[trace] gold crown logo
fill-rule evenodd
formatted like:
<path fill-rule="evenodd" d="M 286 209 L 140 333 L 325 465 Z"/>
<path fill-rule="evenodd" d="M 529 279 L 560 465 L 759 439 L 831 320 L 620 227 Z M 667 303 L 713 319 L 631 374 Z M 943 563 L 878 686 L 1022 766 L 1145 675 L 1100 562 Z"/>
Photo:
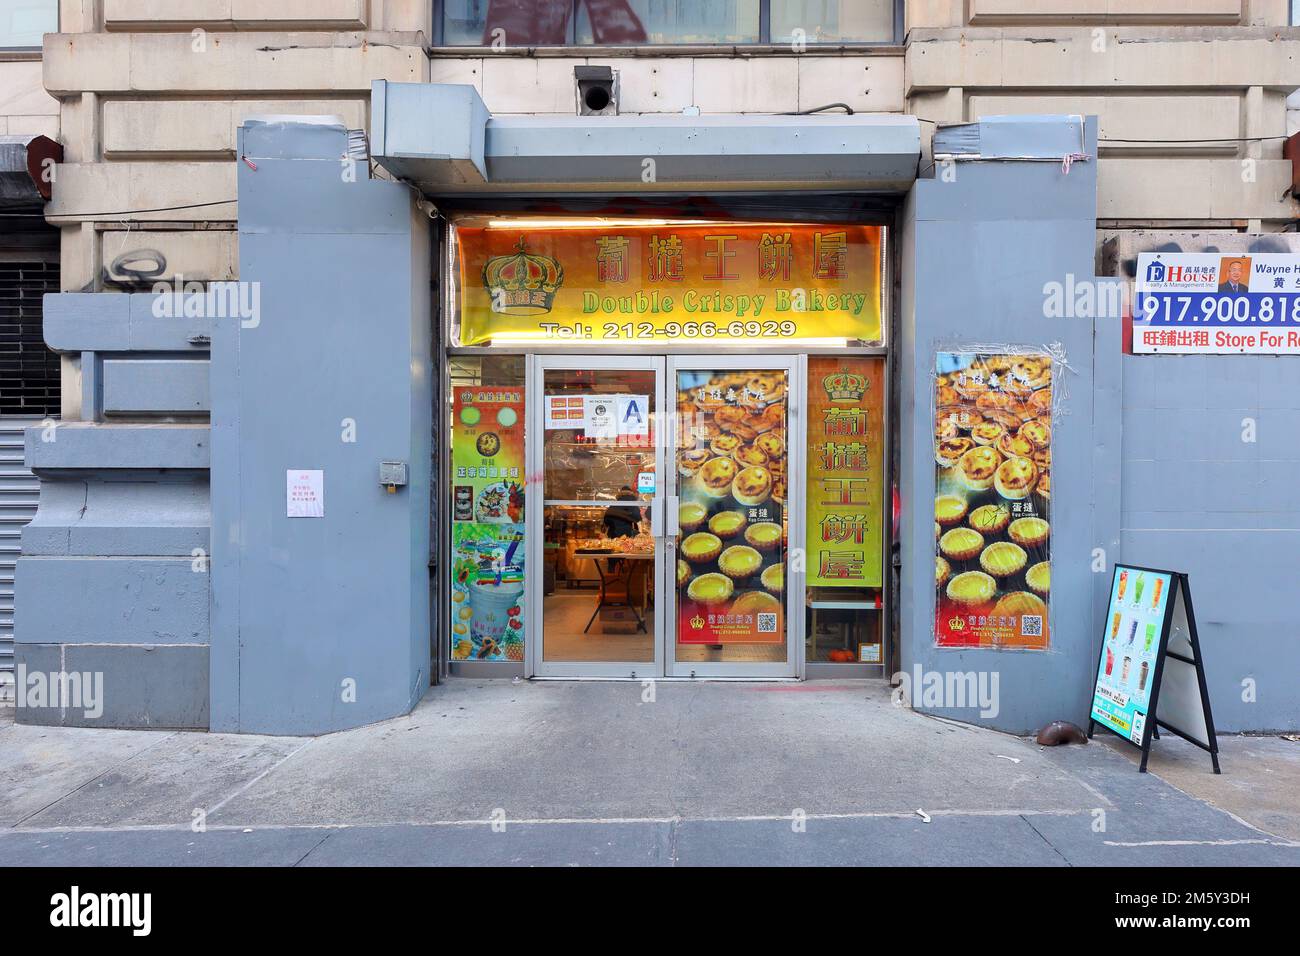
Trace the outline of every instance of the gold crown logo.
<path fill-rule="evenodd" d="M 699 615 L 697 614 L 690 619 L 691 627 L 696 630 L 701 630 L 704 626 L 704 619 Z"/>
<path fill-rule="evenodd" d="M 954 615 L 948 622 L 949 629 L 953 631 L 963 631 L 966 627 L 966 623 L 965 619 L 958 615 Z"/>
<path fill-rule="evenodd" d="M 490 258 L 483 267 L 483 282 L 492 299 L 491 308 L 493 312 L 515 315 L 533 315 L 546 313 L 551 310 L 556 292 L 563 282 L 564 271 L 557 259 L 525 251 L 525 239 L 521 235 L 514 253 Z"/>
<path fill-rule="evenodd" d="M 841 371 L 825 377 L 823 381 L 823 387 L 831 401 L 840 402 L 856 402 L 861 400 L 869 386 L 867 379 L 859 374 Z"/>

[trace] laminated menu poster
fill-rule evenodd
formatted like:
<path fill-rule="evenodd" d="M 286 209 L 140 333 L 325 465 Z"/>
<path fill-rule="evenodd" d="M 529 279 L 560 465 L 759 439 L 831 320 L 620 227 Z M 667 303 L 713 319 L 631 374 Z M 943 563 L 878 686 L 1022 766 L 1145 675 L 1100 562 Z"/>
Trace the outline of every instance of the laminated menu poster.
<path fill-rule="evenodd" d="M 883 358 L 812 356 L 808 357 L 807 502 L 807 585 L 826 587 L 881 587 L 882 521 Z"/>
<path fill-rule="evenodd" d="M 983 647 L 1046 649 L 1049 645 L 1052 395 L 1052 359 L 1045 354 L 947 352 L 937 355 L 935 394 L 935 439 L 936 645 L 942 647 Z"/>
<path fill-rule="evenodd" d="M 1165 628 L 1167 606 L 1171 591 L 1172 575 L 1166 572 L 1118 566 L 1114 576 L 1106 621 L 1106 633 L 1099 665 L 1090 717 L 1138 745 L 1143 743 L 1161 638 Z"/>
<path fill-rule="evenodd" d="M 452 462 L 451 660 L 523 661 L 524 633 L 524 433 L 525 407 L 522 387 L 458 386 L 453 393 Z"/>
<path fill-rule="evenodd" d="M 676 577 L 678 592 L 678 641 L 683 644 L 776 643 L 785 642 L 785 520 L 787 444 L 786 372 L 781 370 L 679 372 L 677 417 L 679 502 Z"/>

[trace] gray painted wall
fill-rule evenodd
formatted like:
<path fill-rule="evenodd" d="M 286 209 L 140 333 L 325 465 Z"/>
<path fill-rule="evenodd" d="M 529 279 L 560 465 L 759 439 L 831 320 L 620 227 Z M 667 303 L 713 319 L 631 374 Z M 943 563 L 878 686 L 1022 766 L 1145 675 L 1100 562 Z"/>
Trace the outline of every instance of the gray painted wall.
<path fill-rule="evenodd" d="M 1119 318 L 1097 322 L 1091 317 L 1047 318 L 1044 314 L 1044 283 L 1092 279 L 1094 268 L 1096 163 L 1077 161 L 1066 175 L 1059 160 L 1046 162 L 980 161 L 958 163 L 953 182 L 939 178 L 918 180 L 906 204 L 902 242 L 903 284 L 898 362 L 900 386 L 900 486 L 903 494 L 901 616 L 903 669 L 910 673 L 918 664 L 926 672 L 981 672 L 998 675 L 999 713 L 982 718 L 976 708 L 917 708 L 1013 732 L 1028 732 L 1056 718 L 1084 722 L 1101 635 L 1097 626 L 1109 572 L 1092 571 L 1093 549 L 1104 548 L 1111 562 L 1117 557 L 1119 530 Z M 933 378 L 936 352 L 985 345 L 1040 346 L 1059 342 L 1069 366 L 1054 418 L 1053 461 L 1051 648 L 1045 652 L 938 648 L 934 647 L 933 502 L 935 491 L 933 445 Z M 1015 138 L 1015 124 L 1027 123 L 1026 150 L 1042 135 L 1042 118 L 1002 120 L 999 142 Z M 1085 152 L 1096 156 L 1095 120 L 1087 121 Z"/>
<path fill-rule="evenodd" d="M 16 719 L 23 723 L 146 728 L 206 728 L 208 724 L 208 657 L 209 437 L 206 412 L 207 320 L 163 317 L 154 314 L 152 294 L 60 294 L 44 297 L 44 335 L 51 348 L 71 355 L 79 370 L 81 420 L 26 429 L 26 464 L 42 479 L 37 516 L 24 528 L 16 578 L 16 660 L 28 673 L 62 671 L 103 674 L 103 712 L 89 717 L 83 707 L 20 706 Z M 180 375 L 160 375 L 162 368 L 182 370 Z"/>
<path fill-rule="evenodd" d="M 1216 730 L 1295 730 L 1300 724 L 1300 627 L 1293 607 L 1300 542 L 1300 497 L 1295 493 L 1300 466 L 1300 392 L 1294 383 L 1300 360 L 1295 357 L 1126 355 L 1123 360 L 1125 398 L 1123 448 L 1123 553 L 1127 561 L 1189 572 Z M 1254 422 L 1255 442 L 1244 441 L 1249 419 Z M 1248 679 L 1254 683 L 1254 701 L 1246 692 Z"/>
<path fill-rule="evenodd" d="M 213 441 L 213 525 L 211 721 L 212 730 L 313 735 L 404 714 L 421 698 L 430 681 L 429 494 L 433 395 L 431 389 L 430 226 L 405 186 L 367 179 L 364 161 L 357 168 L 357 182 L 345 182 L 346 129 L 335 124 L 249 121 L 241 128 L 239 174 L 241 283 L 260 283 L 260 316 L 255 325 L 227 316 L 214 319 L 211 392 Z M 290 469 L 324 469 L 324 518 L 286 518 L 286 472 Z M 381 459 L 408 461 L 411 486 L 389 495 L 377 482 Z M 355 442 L 344 441 L 348 420 L 355 423 Z M 355 682 L 355 701 L 347 700 L 348 681 Z"/>

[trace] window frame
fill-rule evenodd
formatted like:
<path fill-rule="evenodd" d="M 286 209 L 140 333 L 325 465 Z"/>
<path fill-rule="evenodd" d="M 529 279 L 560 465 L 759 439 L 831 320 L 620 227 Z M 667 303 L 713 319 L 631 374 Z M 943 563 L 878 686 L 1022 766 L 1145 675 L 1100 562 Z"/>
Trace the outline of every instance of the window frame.
<path fill-rule="evenodd" d="M 39 42 L 34 45 L 6 45 L 0 41 L 0 54 L 7 54 L 40 53 L 43 49 L 43 43 Z M 61 24 L 61 3 L 57 0 L 46 0 L 46 3 L 53 6 L 55 14 L 55 33 L 60 32 Z M 437 5 L 441 11 L 441 1 Z"/>
<path fill-rule="evenodd" d="M 563 46 L 527 47 L 507 47 L 499 53 L 508 54 L 528 50 L 597 50 L 601 49 L 675 51 L 707 50 L 722 47 L 743 49 L 748 52 L 768 50 L 787 52 L 790 44 L 771 41 L 771 0 L 759 0 L 759 37 L 756 41 L 740 43 L 721 41 L 701 43 L 635 44 L 606 45 L 578 44 L 576 40 L 576 27 L 580 0 L 570 0 L 572 12 L 568 20 L 568 35 Z M 807 52 L 855 47 L 868 49 L 903 45 L 904 36 L 904 0 L 892 0 L 893 12 L 893 36 L 886 40 L 841 40 L 822 43 L 808 42 Z M 442 50 L 496 52 L 488 45 L 446 44 L 444 32 L 444 0 L 432 0 L 433 9 L 431 46 Z"/>

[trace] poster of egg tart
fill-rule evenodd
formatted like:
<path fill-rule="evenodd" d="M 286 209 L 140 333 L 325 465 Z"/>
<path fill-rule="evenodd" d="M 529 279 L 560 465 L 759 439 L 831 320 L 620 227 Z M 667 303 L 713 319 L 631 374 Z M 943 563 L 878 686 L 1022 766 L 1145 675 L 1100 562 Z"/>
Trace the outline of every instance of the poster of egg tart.
<path fill-rule="evenodd" d="M 1039 650 L 1049 647 L 1052 397 L 1053 360 L 1049 354 L 1006 352 L 1002 353 L 944 352 L 937 354 L 934 386 L 935 438 L 936 599 L 935 642 L 939 647 L 990 647 Z"/>
<path fill-rule="evenodd" d="M 783 370 L 681 371 L 677 372 L 677 450 L 679 483 L 678 596 L 678 643 L 716 646 L 730 644 L 779 644 L 785 641 L 784 565 L 787 553 L 785 516 L 787 407 L 787 373 Z"/>

